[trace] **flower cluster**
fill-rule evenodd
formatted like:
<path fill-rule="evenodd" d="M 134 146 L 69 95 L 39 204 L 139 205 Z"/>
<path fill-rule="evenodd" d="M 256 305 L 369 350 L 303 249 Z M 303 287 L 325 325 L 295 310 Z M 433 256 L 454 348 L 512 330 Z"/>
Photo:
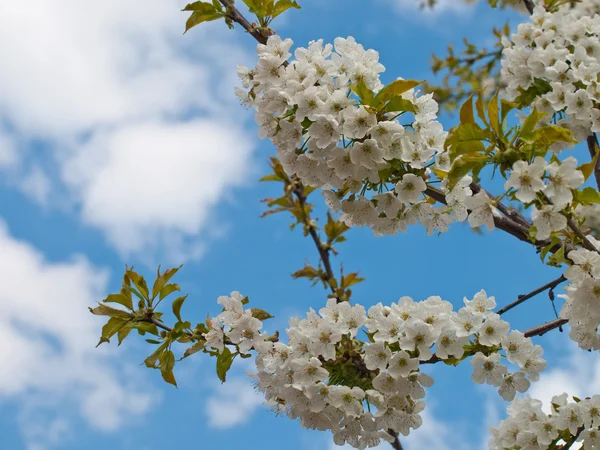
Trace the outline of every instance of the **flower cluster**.
<path fill-rule="evenodd" d="M 574 402 L 568 402 L 567 393 L 553 397 L 551 403 L 551 414 L 543 413 L 541 401 L 528 398 L 515 400 L 507 409 L 509 417 L 500 423 L 498 427 L 491 427 L 492 437 L 489 442 L 489 450 L 511 450 L 515 449 L 540 450 L 551 448 L 572 448 L 574 442 L 581 442 L 586 450 L 600 448 L 600 395 L 595 395 L 591 398 L 581 400 L 574 397 Z M 564 443 L 566 447 L 559 446 Z"/>
<path fill-rule="evenodd" d="M 550 203 L 539 208 L 534 208 L 532 215 L 533 224 L 536 228 L 535 237 L 539 240 L 549 239 L 551 232 L 561 231 L 567 227 L 567 218 L 560 212 L 573 201 L 573 190 L 582 186 L 585 180 L 582 172 L 577 169 L 577 160 L 571 156 L 561 161 L 555 161 L 550 164 L 543 158 L 538 156 L 530 164 L 526 161 L 518 161 L 514 163 L 510 175 L 505 184 L 505 189 L 515 189 L 515 198 L 524 203 L 530 203 L 537 199 L 537 193 L 543 193 Z"/>
<path fill-rule="evenodd" d="M 600 336 L 597 331 L 600 324 L 600 310 L 598 306 L 600 299 L 600 252 L 586 249 L 571 250 L 567 255 L 572 264 L 566 271 L 564 275 L 571 283 L 565 287 L 566 294 L 559 296 L 566 300 L 560 314 L 561 318 L 569 319 L 570 331 L 569 336 L 582 348 L 588 350 L 600 350 Z M 600 250 L 600 242 L 591 236 L 587 236 L 587 240 L 598 250 Z"/>
<path fill-rule="evenodd" d="M 257 387 L 275 411 L 296 419 L 306 428 L 332 431 L 337 445 L 347 444 L 361 449 L 378 445 L 381 439 L 393 441 L 390 431 L 407 435 L 422 424 L 420 413 L 424 408 L 425 388 L 432 385 L 434 379 L 421 371 L 421 364 L 441 360 L 449 364 L 456 364 L 470 356 L 474 368 L 472 379 L 476 384 L 486 383 L 498 387 L 500 395 L 507 401 L 513 400 L 517 392 L 524 392 L 546 366 L 542 356 L 543 350 L 518 331 L 509 331 L 510 325 L 490 310 L 496 306 L 495 299 L 480 291 L 457 312 L 453 311 L 452 304 L 434 296 L 418 303 L 405 296 L 389 307 L 379 303 L 366 311 L 364 307 L 330 299 L 318 313 L 311 309 L 305 319 L 290 319 L 287 344 L 260 334 L 261 322 L 248 310 L 244 310 L 242 295 L 236 292 L 229 297 L 219 297 L 225 311 L 210 321 L 211 329 L 206 336 L 206 345 L 222 352 L 224 341 L 237 346 L 239 353 L 247 353 L 251 348 L 256 351 Z M 506 359 L 520 368 L 513 374 L 500 361 L 500 351 L 504 351 Z M 361 331 L 367 337 L 366 343 L 359 339 Z"/>
<path fill-rule="evenodd" d="M 431 95 L 419 95 L 408 83 L 400 90 L 401 78 L 384 89 L 378 75 L 386 69 L 378 61 L 378 52 L 366 50 L 352 38 L 336 38 L 333 46 L 320 40 L 311 42 L 308 47 L 295 49 L 295 60 L 288 62 L 292 40 L 270 36 L 266 45 L 258 44 L 258 64 L 253 70 L 239 65 L 238 72 L 244 88 L 236 91 L 242 102 L 255 108 L 260 138 L 270 138 L 277 148 L 277 154 L 286 172 L 299 177 L 305 185 L 323 188 L 327 203 L 332 209 L 342 212 L 340 219 L 350 226 L 369 226 L 378 234 L 394 234 L 417 222 L 425 226 L 429 234 L 447 231 L 451 222 L 467 219 L 467 199 L 472 195 L 469 178 L 448 193 L 448 205 L 434 207 L 424 195 L 431 175 L 430 166 L 449 170 L 449 159 L 443 145 L 447 134 L 436 119 L 438 106 Z M 485 224 L 494 227 L 488 198 L 483 194 L 471 205 L 481 210 L 473 218 L 473 227 Z"/>
<path fill-rule="evenodd" d="M 506 85 L 506 95 L 510 100 L 523 99 L 523 103 L 528 103 L 529 99 L 535 98 L 533 105 L 540 111 L 559 116 L 558 124 L 573 131 L 577 140 L 581 141 L 592 132 L 600 131 L 600 85 L 598 75 L 600 71 L 600 19 L 597 15 L 588 15 L 584 12 L 589 8 L 596 14 L 595 2 L 584 2 L 585 5 L 572 9 L 568 3 L 554 13 L 546 11 L 541 5 L 537 7 L 531 17 L 531 22 L 519 25 L 517 33 L 512 36 L 512 40 L 504 39 L 504 46 L 501 75 L 503 81 Z M 563 143 L 553 146 L 554 151 L 562 150 Z"/>

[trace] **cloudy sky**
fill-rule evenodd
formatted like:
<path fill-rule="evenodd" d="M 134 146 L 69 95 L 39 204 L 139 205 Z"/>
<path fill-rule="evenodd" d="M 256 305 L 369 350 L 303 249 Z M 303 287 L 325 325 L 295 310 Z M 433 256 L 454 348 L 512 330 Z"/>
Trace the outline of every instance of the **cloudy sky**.
<path fill-rule="evenodd" d="M 133 264 L 150 277 L 158 266 L 186 264 L 176 280 L 190 296 L 183 311 L 194 321 L 216 313 L 216 297 L 237 289 L 277 317 L 269 326 L 284 329 L 287 318 L 323 304 L 324 293 L 288 276 L 306 261 L 315 261 L 315 251 L 300 233 L 290 233 L 286 216 L 258 219 L 263 209 L 259 199 L 277 194 L 279 186 L 257 184 L 274 149 L 258 140 L 251 114 L 240 107 L 233 94 L 236 63 L 253 64 L 254 42 L 239 29 L 232 33 L 222 22 L 201 26 L 182 36 L 185 0 L 107 0 L 92 3 L 74 0 L 1 1 L 0 7 L 0 270 L 4 275 L 0 284 L 0 444 L 5 450 L 36 450 L 210 448 L 229 450 L 245 448 L 304 450 L 330 449 L 330 435 L 302 430 L 297 423 L 272 415 L 263 408 L 245 373 L 249 366 L 235 366 L 227 384 L 221 386 L 214 373 L 213 361 L 199 355 L 178 367 L 179 390 L 165 385 L 159 375 L 139 366 L 149 349 L 134 337 L 122 346 L 95 347 L 102 321 L 90 315 L 86 308 L 118 288 L 125 264 Z M 365 230 L 352 231 L 338 258 L 348 270 L 359 270 L 367 281 L 355 289 L 355 299 L 364 305 L 394 301 L 404 294 L 419 299 L 438 294 L 457 305 L 484 287 L 502 305 L 558 276 L 552 269 L 543 267 L 532 249 L 498 232 L 480 237 L 459 226 L 439 238 L 425 236 L 423 230 L 412 229 L 410 236 L 377 239 Z M 491 27 L 519 19 L 481 6 L 459 8 L 456 1 L 443 2 L 437 14 L 421 14 L 409 0 L 303 0 L 303 11 L 292 11 L 278 23 L 279 32 L 303 46 L 313 39 L 352 35 L 367 47 L 378 49 L 387 71 L 383 79 L 431 77 L 427 66 L 433 50 L 440 54 L 448 43 L 460 43 L 462 36 L 487 41 Z M 436 383 L 429 393 L 424 425 L 406 441 L 409 450 L 425 448 L 471 450 L 483 448 L 488 426 L 502 417 L 504 406 L 493 390 L 475 387 L 470 381 L 470 366 L 454 368 L 431 367 Z M 566 336 L 556 332 L 540 340 L 553 364 L 532 393 L 545 399 L 568 388 L 572 394 L 587 395 L 600 389 L 600 365 L 590 355 L 574 351 Z M 542 297 L 508 318 L 518 327 L 526 328 L 554 318 L 547 300 Z M 449 127 L 454 118 L 442 118 Z"/>

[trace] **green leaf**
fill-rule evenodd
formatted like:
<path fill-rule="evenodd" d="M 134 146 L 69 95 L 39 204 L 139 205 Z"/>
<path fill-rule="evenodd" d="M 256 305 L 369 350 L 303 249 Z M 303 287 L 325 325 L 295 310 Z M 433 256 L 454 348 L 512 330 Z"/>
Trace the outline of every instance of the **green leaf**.
<path fill-rule="evenodd" d="M 154 324 L 147 322 L 138 322 L 133 325 L 133 328 L 137 329 L 139 334 L 143 336 L 147 333 L 149 333 L 153 335 L 158 336 L 159 334 L 158 328 Z"/>
<path fill-rule="evenodd" d="M 594 158 L 590 162 L 580 165 L 577 169 L 582 172 L 586 181 L 591 175 L 594 171 L 600 153 L 597 145 L 595 145 L 595 153 Z"/>
<path fill-rule="evenodd" d="M 364 278 L 358 277 L 358 273 L 351 273 L 343 277 L 342 281 L 341 286 L 343 289 L 359 283 L 365 280 Z"/>
<path fill-rule="evenodd" d="M 488 126 L 488 122 L 485 115 L 483 101 L 483 96 L 482 91 L 479 91 L 478 96 L 476 102 L 476 106 L 477 114 L 480 120 L 484 122 Z"/>
<path fill-rule="evenodd" d="M 547 114 L 543 112 L 539 112 L 535 107 L 530 114 L 523 123 L 520 132 L 520 139 L 526 142 L 530 143 L 535 140 L 534 131 L 535 127 L 540 120 L 544 118 Z"/>
<path fill-rule="evenodd" d="M 218 19 L 225 15 L 222 11 L 218 11 L 213 4 L 199 1 L 193 3 L 186 6 L 183 11 L 193 11 L 192 15 L 188 19 L 186 22 L 186 26 L 184 34 L 192 28 L 197 25 L 201 23 Z"/>
<path fill-rule="evenodd" d="M 161 362 L 159 366 L 161 370 L 161 374 L 163 378 L 166 382 L 171 384 L 177 387 L 177 384 L 174 375 L 173 370 L 175 363 L 175 358 L 174 353 L 170 350 L 164 352 L 160 360 Z"/>
<path fill-rule="evenodd" d="M 146 339 L 146 343 L 147 342 L 151 344 L 161 344 L 161 341 L 156 340 L 152 339 Z"/>
<path fill-rule="evenodd" d="M 104 304 L 99 304 L 99 306 L 95 308 L 89 308 L 90 312 L 95 315 L 114 317 L 125 319 L 130 319 L 132 318 L 131 314 L 125 311 L 119 309 L 113 308 Z"/>
<path fill-rule="evenodd" d="M 226 381 L 226 375 L 231 366 L 236 354 L 232 354 L 228 347 L 225 347 L 223 353 L 219 354 L 217 358 L 216 369 L 217 374 L 222 383 Z"/>
<path fill-rule="evenodd" d="M 148 298 L 149 292 L 148 287 L 144 278 L 135 272 L 134 273 L 133 268 L 126 271 L 130 279 L 134 284 L 141 294 L 143 298 Z"/>
<path fill-rule="evenodd" d="M 312 280 L 313 279 L 322 277 L 321 276 L 321 272 L 317 269 L 309 265 L 308 265 L 304 267 L 304 268 L 297 271 L 292 274 L 292 277 L 295 279 L 302 278 L 300 277 L 305 277 Z"/>
<path fill-rule="evenodd" d="M 279 0 L 274 6 L 272 11 L 270 15 L 273 19 L 275 18 L 287 10 L 291 8 L 301 9 L 301 7 L 295 2 L 297 1 L 289 0 Z"/>
<path fill-rule="evenodd" d="M 261 309 L 255 308 L 250 309 L 250 310 L 253 317 L 261 321 L 267 320 L 268 319 L 273 318 L 273 316 L 269 314 L 269 313 Z"/>
<path fill-rule="evenodd" d="M 468 98 L 463 104 L 460 111 L 460 120 L 461 124 L 470 123 L 475 125 L 475 121 L 473 105 L 473 93 Z"/>
<path fill-rule="evenodd" d="M 548 259 L 547 265 L 553 266 L 556 267 L 561 267 L 561 266 L 565 261 L 564 246 L 561 246 L 558 251 L 557 251 L 550 257 Z"/>
<path fill-rule="evenodd" d="M 379 91 L 374 100 L 374 105 L 379 105 L 390 100 L 394 97 L 399 96 L 419 85 L 423 83 L 423 81 L 409 80 L 396 80 L 383 88 Z"/>
<path fill-rule="evenodd" d="M 122 345 L 121 344 L 125 338 L 126 339 L 128 335 L 129 335 L 133 328 L 132 328 L 131 324 L 126 324 L 128 325 L 124 325 L 121 329 L 119 329 L 117 334 L 118 336 L 118 345 Z"/>
<path fill-rule="evenodd" d="M 414 105 L 411 101 L 404 98 L 400 96 L 394 96 L 385 106 L 382 112 L 408 112 L 415 113 L 416 109 Z"/>
<path fill-rule="evenodd" d="M 600 203 L 600 194 L 597 190 L 592 187 L 587 187 L 577 194 L 578 200 L 583 203 Z"/>
<path fill-rule="evenodd" d="M 485 165 L 487 161 L 487 156 L 477 153 L 468 153 L 460 156 L 454 161 L 450 170 L 448 173 L 448 188 L 449 190 L 453 189 L 457 182 L 461 180 L 466 175 L 472 172 L 476 175 Z"/>
<path fill-rule="evenodd" d="M 120 304 L 124 306 L 133 312 L 133 308 L 131 296 L 128 296 L 122 293 L 118 293 L 120 294 L 111 294 L 106 297 L 107 298 L 102 301 L 105 303 L 116 303 Z"/>
<path fill-rule="evenodd" d="M 501 123 L 499 120 L 499 112 L 498 99 L 499 91 L 498 90 L 490 101 L 488 105 L 488 112 L 489 122 L 491 127 L 495 132 L 499 134 L 501 130 Z"/>
<path fill-rule="evenodd" d="M 169 342 L 167 341 L 166 341 L 144 360 L 144 364 L 149 368 L 154 368 L 154 369 L 158 368 L 157 364 L 159 360 L 159 359 L 164 351 L 169 346 Z"/>
<path fill-rule="evenodd" d="M 182 359 L 184 359 L 204 349 L 205 345 L 205 341 L 200 341 L 195 343 L 192 347 L 190 347 L 185 351 L 183 356 Z"/>
<path fill-rule="evenodd" d="M 509 112 L 518 107 L 519 106 L 514 103 L 504 99 L 500 99 L 501 109 L 501 118 L 500 123 L 504 123 L 505 120 Z"/>
<path fill-rule="evenodd" d="M 102 327 L 101 337 L 99 342 L 96 347 L 100 346 L 104 342 L 109 342 L 110 338 L 116 334 L 129 320 L 117 317 L 111 317 L 107 323 Z"/>
<path fill-rule="evenodd" d="M 182 265 L 178 267 L 165 270 L 161 275 L 160 271 L 160 267 L 159 265 L 157 277 L 154 283 L 152 291 L 152 298 L 155 298 L 166 285 L 173 276 L 181 269 Z"/>
<path fill-rule="evenodd" d="M 367 87 L 364 80 L 360 79 L 356 85 L 351 85 L 350 87 L 361 100 L 361 104 L 368 105 L 370 106 L 374 104 L 374 92 Z"/>
<path fill-rule="evenodd" d="M 558 142 L 578 143 L 573 137 L 573 133 L 569 130 L 555 125 L 549 125 L 547 126 L 541 127 L 535 130 L 533 134 L 533 140 L 532 144 L 537 148 L 545 149 Z"/>
<path fill-rule="evenodd" d="M 530 87 L 526 89 L 519 88 L 520 94 L 515 100 L 515 102 L 522 107 L 530 106 L 531 103 L 539 96 L 547 93 L 552 91 L 552 87 L 548 81 L 542 79 L 536 78 Z"/>
<path fill-rule="evenodd" d="M 276 174 L 271 174 L 269 175 L 264 176 L 258 181 L 262 182 L 271 181 L 275 181 L 280 182 L 284 180 L 278 175 Z"/>
<path fill-rule="evenodd" d="M 172 283 L 164 286 L 159 292 L 159 296 L 160 300 L 164 299 L 167 296 L 176 291 L 179 291 L 180 289 L 179 285 Z"/>
<path fill-rule="evenodd" d="M 449 149 L 449 156 L 451 161 L 452 161 L 462 154 L 483 152 L 485 148 L 483 141 L 488 138 L 488 133 L 475 123 L 465 123 L 467 124 L 462 124 L 450 130 L 448 137 L 444 145 Z"/>
<path fill-rule="evenodd" d="M 177 299 L 173 301 L 172 308 L 174 314 L 178 321 L 182 322 L 181 316 L 180 315 L 180 311 L 183 304 L 187 297 L 187 295 L 179 297 Z"/>

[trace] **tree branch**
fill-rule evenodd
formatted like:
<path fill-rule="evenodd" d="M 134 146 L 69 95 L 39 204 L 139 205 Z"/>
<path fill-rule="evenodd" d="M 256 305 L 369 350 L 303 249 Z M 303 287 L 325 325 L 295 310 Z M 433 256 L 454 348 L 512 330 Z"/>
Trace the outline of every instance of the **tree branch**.
<path fill-rule="evenodd" d="M 575 234 L 582 240 L 582 244 L 585 249 L 595 252 L 600 253 L 600 251 L 588 240 L 586 235 L 579 228 L 573 218 L 568 218 L 568 225 Z"/>
<path fill-rule="evenodd" d="M 530 14 L 533 14 L 535 6 L 533 0 L 524 0 L 524 2 L 525 6 Z"/>
<path fill-rule="evenodd" d="M 549 289 L 553 289 L 561 283 L 567 280 L 562 274 L 560 277 L 554 280 L 527 294 L 523 295 L 519 295 L 516 301 L 507 305 L 499 310 L 497 314 L 501 315 L 505 313 L 511 309 L 519 305 L 529 299 Z"/>
<path fill-rule="evenodd" d="M 592 159 L 596 158 L 598 147 L 598 143 L 596 133 L 594 133 L 587 137 L 587 143 L 589 152 Z M 596 181 L 597 186 L 600 191 L 600 158 L 597 158 L 594 169 L 594 174 Z"/>
<path fill-rule="evenodd" d="M 262 34 L 245 18 L 233 4 L 230 0 L 219 0 L 220 3 L 226 8 L 227 12 L 227 17 L 233 21 L 241 26 L 261 44 L 266 44 L 268 38 Z"/>
<path fill-rule="evenodd" d="M 541 336 L 548 332 L 552 330 L 568 323 L 568 319 L 557 319 L 532 328 L 525 331 L 524 333 L 525 337 Z"/>
<path fill-rule="evenodd" d="M 398 433 L 390 429 L 389 428 L 388 433 L 393 436 L 395 440 L 394 441 L 391 445 L 395 450 L 403 450 L 403 448 L 400 442 Z"/>
<path fill-rule="evenodd" d="M 328 278 L 328 284 L 333 294 L 336 294 L 336 289 L 329 282 L 329 280 L 335 279 L 330 260 L 330 252 L 331 248 L 322 242 L 314 224 L 308 213 L 303 213 L 303 223 L 308 229 L 311 237 L 316 247 Z M 297 198 L 302 208 L 302 211 L 306 211 L 306 197 L 304 193 L 304 187 L 300 180 L 295 176 L 292 181 L 293 193 Z"/>
<path fill-rule="evenodd" d="M 508 233 L 522 241 L 531 244 L 528 234 L 529 229 L 524 226 L 523 224 L 519 223 L 511 218 L 505 216 L 501 217 L 494 216 L 494 223 L 496 227 Z M 424 194 L 443 204 L 447 204 L 444 193 L 436 188 L 429 186 L 424 192 Z M 480 185 L 475 185 L 478 193 L 481 189 Z M 548 244 L 540 241 L 539 245 L 543 246 Z M 507 211 L 506 207 L 502 207 Z"/>

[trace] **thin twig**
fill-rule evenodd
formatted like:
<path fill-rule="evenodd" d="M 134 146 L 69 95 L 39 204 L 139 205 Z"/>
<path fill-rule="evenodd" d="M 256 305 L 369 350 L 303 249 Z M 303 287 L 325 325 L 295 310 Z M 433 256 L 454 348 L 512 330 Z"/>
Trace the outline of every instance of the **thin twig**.
<path fill-rule="evenodd" d="M 527 294 L 523 295 L 519 295 L 517 300 L 507 305 L 499 310 L 497 314 L 501 315 L 512 309 L 517 306 L 529 299 L 549 289 L 552 289 L 557 286 L 562 282 L 567 281 L 565 277 L 561 275 L 560 277 L 542 286 Z"/>
<path fill-rule="evenodd" d="M 568 218 L 568 225 L 575 234 L 582 240 L 582 244 L 585 249 L 595 252 L 600 253 L 600 251 L 588 240 L 586 235 L 580 230 L 573 218 Z"/>
<path fill-rule="evenodd" d="M 309 214 L 305 212 L 306 210 L 306 197 L 304 194 L 304 187 L 298 179 L 294 179 L 293 182 L 293 193 L 297 198 L 304 212 L 303 217 L 304 226 L 308 227 L 309 233 L 316 247 L 325 270 L 328 280 L 328 284 L 333 294 L 336 294 L 336 289 L 329 282 L 329 280 L 335 279 L 330 260 L 330 252 L 331 248 L 326 245 L 322 242 Z"/>
<path fill-rule="evenodd" d="M 532 328 L 525 331 L 524 334 L 525 337 L 541 336 L 550 331 L 568 323 L 568 319 L 556 319 L 554 320 Z"/>

